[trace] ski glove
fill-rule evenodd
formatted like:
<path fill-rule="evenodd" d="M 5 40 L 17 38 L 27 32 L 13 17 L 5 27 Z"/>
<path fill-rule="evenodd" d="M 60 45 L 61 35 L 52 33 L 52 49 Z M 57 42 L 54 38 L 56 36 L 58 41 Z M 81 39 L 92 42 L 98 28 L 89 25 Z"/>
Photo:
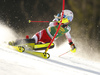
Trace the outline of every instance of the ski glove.
<path fill-rule="evenodd" d="M 69 43 L 72 49 L 70 51 L 74 53 L 76 52 L 76 48 L 74 44 L 72 43 L 74 42 L 71 42 Z"/>

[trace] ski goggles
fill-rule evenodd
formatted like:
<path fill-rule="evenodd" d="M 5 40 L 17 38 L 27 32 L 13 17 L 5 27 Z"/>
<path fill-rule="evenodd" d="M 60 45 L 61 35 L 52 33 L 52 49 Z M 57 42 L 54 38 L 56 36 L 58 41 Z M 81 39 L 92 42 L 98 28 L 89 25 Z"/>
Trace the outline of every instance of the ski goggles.
<path fill-rule="evenodd" d="M 63 15 L 63 18 L 67 18 L 69 16 Z M 58 12 L 57 16 L 60 17 L 61 16 Z"/>

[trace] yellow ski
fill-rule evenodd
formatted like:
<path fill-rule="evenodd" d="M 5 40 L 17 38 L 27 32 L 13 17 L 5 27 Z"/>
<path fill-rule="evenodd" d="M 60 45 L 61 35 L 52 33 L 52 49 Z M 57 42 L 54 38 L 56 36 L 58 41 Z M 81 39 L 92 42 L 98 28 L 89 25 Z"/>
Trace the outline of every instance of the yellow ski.
<path fill-rule="evenodd" d="M 50 43 L 46 43 L 44 44 L 38 44 L 34 45 L 34 50 L 43 50 L 47 48 Z M 52 43 L 50 47 L 51 48 L 55 47 L 54 46 L 54 43 Z"/>
<path fill-rule="evenodd" d="M 51 56 L 50 55 L 49 53 L 37 52 L 30 50 L 25 50 L 25 53 L 28 53 L 42 58 L 47 59 Z"/>
<path fill-rule="evenodd" d="M 18 52 L 25 52 L 25 53 L 31 54 L 45 59 L 48 59 L 50 57 L 50 54 L 47 53 L 43 53 L 43 52 L 37 52 L 34 50 L 34 45 L 35 45 L 34 43 L 27 43 L 27 44 L 24 44 L 19 46 L 19 45 L 15 45 L 16 46 L 8 45 L 8 48 L 15 50 L 15 51 L 18 51 Z M 35 47 L 40 49 L 40 47 L 43 47 L 44 46 L 45 47 L 45 44 L 43 44 L 43 45 L 41 44 L 38 45 L 38 47 Z M 29 48 L 25 50 L 25 46 L 26 48 Z M 42 46 L 39 47 L 39 45 L 42 45 Z"/>
<path fill-rule="evenodd" d="M 15 50 L 19 52 L 24 52 L 25 50 L 26 49 L 22 46 L 12 46 L 8 45 L 8 48 Z"/>

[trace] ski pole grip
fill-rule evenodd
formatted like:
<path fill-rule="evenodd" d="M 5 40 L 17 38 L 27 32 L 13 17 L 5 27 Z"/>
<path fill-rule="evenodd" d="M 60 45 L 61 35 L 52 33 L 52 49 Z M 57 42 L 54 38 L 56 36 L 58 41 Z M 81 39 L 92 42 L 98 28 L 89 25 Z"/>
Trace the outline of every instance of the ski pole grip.
<path fill-rule="evenodd" d="M 31 23 L 31 20 L 27 21 L 30 23 Z"/>

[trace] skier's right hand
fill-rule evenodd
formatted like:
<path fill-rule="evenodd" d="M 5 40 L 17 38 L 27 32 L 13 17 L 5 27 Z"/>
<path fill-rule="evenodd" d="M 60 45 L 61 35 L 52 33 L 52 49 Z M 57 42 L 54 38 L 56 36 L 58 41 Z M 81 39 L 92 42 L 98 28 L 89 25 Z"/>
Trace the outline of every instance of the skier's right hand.
<path fill-rule="evenodd" d="M 73 42 L 68 43 L 70 44 L 71 48 L 71 50 L 70 51 L 74 53 L 76 52 L 76 48 L 74 44 L 73 43 Z"/>
<path fill-rule="evenodd" d="M 74 50 L 76 48 L 74 44 L 71 45 L 72 50 Z"/>

